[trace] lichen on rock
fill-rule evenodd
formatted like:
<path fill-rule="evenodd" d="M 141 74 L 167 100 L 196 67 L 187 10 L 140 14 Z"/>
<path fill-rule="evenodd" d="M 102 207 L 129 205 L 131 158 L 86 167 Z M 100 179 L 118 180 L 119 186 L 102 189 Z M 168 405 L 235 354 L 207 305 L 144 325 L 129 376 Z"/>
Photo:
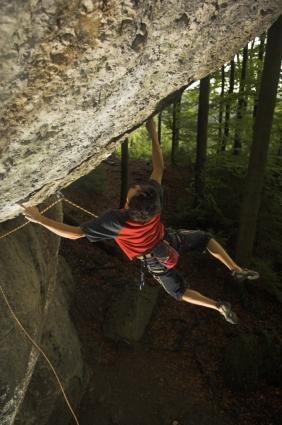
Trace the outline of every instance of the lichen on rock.
<path fill-rule="evenodd" d="M 192 80 L 201 78 L 218 68 L 232 57 L 249 40 L 267 29 L 281 12 L 279 0 L 239 1 L 227 0 L 223 1 L 201 0 L 192 2 L 167 0 L 128 1 L 54 0 L 15 2 L 3 0 L 1 6 L 0 48 L 1 62 L 1 75 L 0 98 L 1 105 L 0 174 L 1 183 L 0 200 L 0 222 L 19 215 L 20 209 L 18 203 L 28 199 L 34 204 L 39 203 L 58 189 L 67 185 L 99 164 L 114 148 L 116 144 L 157 109 L 160 101 Z"/>

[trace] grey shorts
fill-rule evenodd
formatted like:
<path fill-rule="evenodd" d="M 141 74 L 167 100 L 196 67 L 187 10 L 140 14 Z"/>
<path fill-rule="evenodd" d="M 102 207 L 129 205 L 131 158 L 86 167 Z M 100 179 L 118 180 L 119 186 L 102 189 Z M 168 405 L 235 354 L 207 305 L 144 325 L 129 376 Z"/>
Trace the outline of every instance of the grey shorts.
<path fill-rule="evenodd" d="M 181 300 L 184 292 L 189 286 L 184 277 L 174 268 L 168 269 L 160 263 L 156 258 L 153 257 L 145 260 L 145 267 L 149 272 L 163 287 L 167 293 L 177 300 Z M 188 253 L 194 251 L 203 252 L 206 248 L 209 241 L 212 237 L 210 233 L 198 230 L 187 230 L 181 229 L 177 230 L 167 229 L 165 233 L 164 239 L 170 243 L 180 254 Z"/>

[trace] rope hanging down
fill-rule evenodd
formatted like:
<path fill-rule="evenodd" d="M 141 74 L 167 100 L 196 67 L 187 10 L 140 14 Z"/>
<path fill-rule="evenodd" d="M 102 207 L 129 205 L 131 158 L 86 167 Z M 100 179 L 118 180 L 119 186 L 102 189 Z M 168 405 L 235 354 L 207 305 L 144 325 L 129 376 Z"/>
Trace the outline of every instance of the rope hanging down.
<path fill-rule="evenodd" d="M 61 192 L 57 192 L 59 199 L 58 199 L 52 203 L 47 207 L 40 212 L 42 214 L 49 210 L 50 209 L 62 200 L 89 215 L 97 219 L 97 215 L 84 208 L 64 197 L 64 196 Z M 27 220 L 27 221 L 20 225 L 5 233 L 1 235 L 0 236 L 0 240 L 5 238 L 10 235 L 21 229 L 27 225 L 31 222 Z"/>
<path fill-rule="evenodd" d="M 0 286 L 0 291 L 10 312 L 12 316 L 15 320 L 17 324 L 20 328 L 26 337 L 30 342 L 43 356 L 45 360 L 51 369 L 60 388 L 66 403 L 77 425 L 80 425 L 76 415 L 75 414 L 73 409 L 64 390 L 63 386 L 59 377 L 54 367 L 48 357 L 43 350 L 30 335 L 26 330 L 17 317 L 12 308 L 4 292 L 1 283 Z"/>
<path fill-rule="evenodd" d="M 59 386 L 69 410 L 75 421 L 77 425 L 80 425 L 76 415 L 68 399 L 60 379 L 54 367 L 48 357 L 43 350 L 30 335 L 17 317 L 12 308 L 4 292 L 2 285 L 0 283 L 0 291 L 12 317 L 13 317 L 19 327 L 26 337 L 30 342 L 43 356 L 45 360 L 51 369 Z M 64 197 L 62 193 L 58 192 L 59 199 L 52 203 L 47 207 L 40 212 L 43 213 L 50 209 L 58 203 L 63 200 L 73 206 L 88 214 L 93 217 L 97 217 L 96 215 L 86 209 L 71 201 Z M 31 222 L 27 221 L 13 229 L 0 236 L 0 240 L 3 239 L 21 229 Z"/>

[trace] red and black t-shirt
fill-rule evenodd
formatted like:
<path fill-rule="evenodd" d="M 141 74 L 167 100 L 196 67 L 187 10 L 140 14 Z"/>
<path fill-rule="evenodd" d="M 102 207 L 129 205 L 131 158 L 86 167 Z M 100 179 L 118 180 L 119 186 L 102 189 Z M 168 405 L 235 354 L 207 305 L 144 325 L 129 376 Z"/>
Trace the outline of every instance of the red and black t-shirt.
<path fill-rule="evenodd" d="M 126 255 L 131 259 L 148 251 L 154 247 L 158 241 L 162 239 L 164 235 L 164 227 L 160 220 L 160 214 L 155 215 L 148 222 L 137 222 L 129 218 L 128 210 L 124 209 L 110 209 L 98 218 L 82 224 L 81 228 L 90 242 L 95 242 L 107 239 L 114 239 L 115 241 Z M 152 185 L 160 197 L 161 205 L 163 197 L 161 184 L 154 180 L 149 180 L 149 184 Z"/>

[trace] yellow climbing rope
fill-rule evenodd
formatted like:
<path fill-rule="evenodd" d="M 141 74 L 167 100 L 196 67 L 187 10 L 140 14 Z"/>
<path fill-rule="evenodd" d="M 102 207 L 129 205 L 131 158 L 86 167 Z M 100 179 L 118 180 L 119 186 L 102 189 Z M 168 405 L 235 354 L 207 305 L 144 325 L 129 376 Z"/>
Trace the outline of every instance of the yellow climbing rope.
<path fill-rule="evenodd" d="M 42 210 L 41 213 L 42 214 L 49 210 L 50 209 L 62 200 L 89 215 L 95 218 L 98 216 L 83 207 L 82 207 L 66 198 L 59 191 L 59 194 L 60 198 L 55 201 L 49 205 L 49 206 Z M 1 235 L 0 236 L 0 240 L 5 238 L 10 235 L 23 228 L 31 222 L 27 220 L 27 221 L 20 225 L 5 233 Z"/>
<path fill-rule="evenodd" d="M 62 199 L 67 203 L 79 209 L 89 215 L 95 218 L 97 218 L 97 215 L 96 215 L 88 210 L 80 206 L 72 201 L 68 200 L 67 198 L 63 197 Z"/>
<path fill-rule="evenodd" d="M 16 315 L 8 300 L 0 282 L 0 291 L 5 302 L 9 310 L 11 315 L 14 319 L 19 327 L 30 342 L 43 356 L 45 360 L 51 369 L 60 388 L 66 403 L 77 425 L 80 425 L 77 417 L 69 401 L 62 384 L 60 379 L 54 367 L 48 357 L 43 350 L 30 335 L 24 327 Z M 40 212 L 44 213 L 63 200 L 69 204 L 79 209 L 85 213 L 93 217 L 97 217 L 95 214 L 86 209 L 71 201 L 66 198 L 59 191 L 59 198 L 47 207 Z M 26 222 L 1 235 L 0 236 L 0 240 L 5 238 L 12 234 L 21 229 L 30 223 L 30 221 L 26 221 Z"/>

